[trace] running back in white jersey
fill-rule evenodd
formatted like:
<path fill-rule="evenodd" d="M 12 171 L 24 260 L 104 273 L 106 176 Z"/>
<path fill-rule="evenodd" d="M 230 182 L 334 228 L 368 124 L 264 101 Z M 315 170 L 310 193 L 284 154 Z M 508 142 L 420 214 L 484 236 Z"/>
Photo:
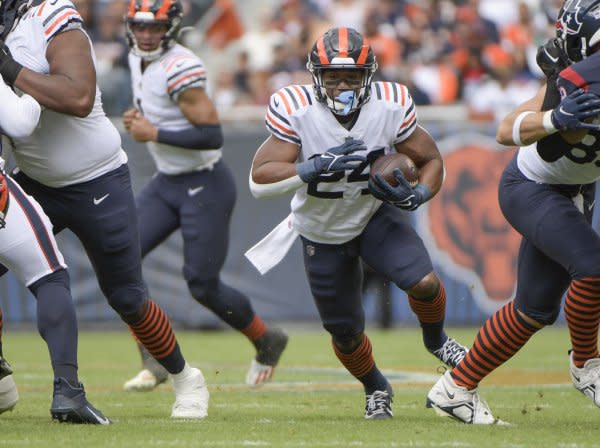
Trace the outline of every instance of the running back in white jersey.
<path fill-rule="evenodd" d="M 314 155 L 324 153 L 327 149 L 342 144 L 347 137 L 362 140 L 369 149 L 355 154 L 366 156 L 368 160 L 352 171 L 321 176 L 319 181 L 305 186 L 296 191 L 291 204 L 294 228 L 302 235 L 312 241 L 329 244 L 341 244 L 359 235 L 382 203 L 369 194 L 368 185 L 369 162 L 384 153 L 395 152 L 393 145 L 407 139 L 417 126 L 415 105 L 406 87 L 400 84 L 388 82 L 374 82 L 371 86 L 371 98 L 360 110 L 358 118 L 350 131 L 343 127 L 328 108 L 316 100 L 311 85 L 291 85 L 272 94 L 266 116 L 266 127 L 276 137 L 300 146 L 299 162 L 307 160 Z"/>
<path fill-rule="evenodd" d="M 187 88 L 206 88 L 206 72 L 201 60 L 190 50 L 180 45 L 176 44 L 157 59 L 151 62 L 142 73 L 142 59 L 132 52 L 128 53 L 135 107 L 155 126 L 172 130 L 177 130 L 191 126 L 190 122 L 186 119 L 177 103 L 178 96 Z M 221 149 L 196 151 L 156 142 L 148 142 L 148 148 L 159 171 L 166 174 L 178 174 L 212 167 L 221 157 Z"/>
<path fill-rule="evenodd" d="M 42 112 L 39 125 L 31 136 L 20 139 L 14 139 L 14 154 L 17 164 L 24 173 L 41 183 L 51 187 L 61 187 L 90 180 L 115 169 L 128 160 L 121 146 L 120 134 L 105 115 L 102 108 L 100 92 L 96 86 L 96 97 L 92 112 L 85 118 L 70 116 L 47 109 Z M 6 42 L 15 60 L 25 67 L 42 74 L 49 74 L 49 66 L 46 53 L 49 44 L 58 34 L 75 29 L 85 33 L 82 27 L 82 19 L 70 0 L 46 0 L 26 12 L 6 38 Z"/>

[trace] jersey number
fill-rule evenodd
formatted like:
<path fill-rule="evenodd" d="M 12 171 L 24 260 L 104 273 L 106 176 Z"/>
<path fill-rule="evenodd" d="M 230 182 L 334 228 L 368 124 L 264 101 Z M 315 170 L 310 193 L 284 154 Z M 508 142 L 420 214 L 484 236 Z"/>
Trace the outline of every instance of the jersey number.
<path fill-rule="evenodd" d="M 306 192 L 311 196 L 328 199 L 335 199 L 343 197 L 343 191 L 322 191 L 318 189 L 320 183 L 333 183 L 338 182 L 345 177 L 345 172 L 335 172 L 337 173 L 332 173 L 321 175 L 318 180 L 309 184 Z M 347 177 L 347 183 L 368 181 L 369 176 L 369 172 L 364 172 L 367 167 L 370 166 L 373 161 L 384 153 L 384 148 L 380 148 L 367 153 L 366 160 L 361 163 L 354 169 L 350 173 Z M 361 195 L 369 194 L 368 188 L 363 188 L 361 191 Z"/>

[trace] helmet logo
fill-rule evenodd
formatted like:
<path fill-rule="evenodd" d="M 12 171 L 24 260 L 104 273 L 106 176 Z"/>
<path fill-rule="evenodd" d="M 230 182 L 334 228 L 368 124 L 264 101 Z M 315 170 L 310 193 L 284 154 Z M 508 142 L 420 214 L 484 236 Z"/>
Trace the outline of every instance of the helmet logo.
<path fill-rule="evenodd" d="M 557 23 L 557 28 L 563 32 L 563 36 L 568 35 L 575 35 L 579 33 L 581 29 L 582 25 L 581 18 L 579 12 L 581 8 L 580 4 L 582 0 L 567 0 L 563 6 L 565 13 L 559 19 Z"/>

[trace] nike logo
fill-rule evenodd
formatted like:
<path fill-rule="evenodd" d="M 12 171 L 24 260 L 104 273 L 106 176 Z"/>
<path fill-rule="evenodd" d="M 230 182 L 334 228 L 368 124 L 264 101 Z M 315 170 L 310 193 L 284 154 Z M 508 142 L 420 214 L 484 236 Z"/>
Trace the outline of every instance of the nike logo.
<path fill-rule="evenodd" d="M 273 101 L 276 107 L 280 106 L 279 105 L 279 102 L 275 99 Z"/>
<path fill-rule="evenodd" d="M 566 112 L 563 108 L 563 106 L 561 106 L 559 110 L 562 114 L 569 116 L 573 116 L 574 114 Z"/>
<path fill-rule="evenodd" d="M 588 206 L 588 211 L 592 211 L 595 205 L 595 200 L 590 204 Z"/>
<path fill-rule="evenodd" d="M 547 56 L 551 61 L 555 63 L 558 62 L 559 58 L 558 57 L 554 57 L 550 54 L 546 48 L 544 48 L 544 51 Z"/>
<path fill-rule="evenodd" d="M 190 197 L 192 197 L 196 195 L 201 192 L 204 188 L 204 186 L 198 186 L 200 187 L 192 188 L 188 188 L 188 190 L 187 192 Z"/>
<path fill-rule="evenodd" d="M 572 374 L 574 379 L 578 382 L 582 381 L 580 379 L 580 378 L 573 374 Z"/>
<path fill-rule="evenodd" d="M 104 425 L 108 425 L 111 423 L 109 419 L 105 417 L 102 417 L 98 415 L 88 406 L 86 406 L 87 410 L 93 415 L 100 424 Z"/>
<path fill-rule="evenodd" d="M 93 201 L 94 205 L 98 205 L 106 199 L 110 194 L 111 193 L 108 193 L 103 196 L 99 198 L 95 198 L 94 196 Z"/>
<path fill-rule="evenodd" d="M 446 394 L 451 400 L 455 398 L 455 394 L 454 393 L 450 393 L 444 384 L 442 384 L 444 390 Z"/>

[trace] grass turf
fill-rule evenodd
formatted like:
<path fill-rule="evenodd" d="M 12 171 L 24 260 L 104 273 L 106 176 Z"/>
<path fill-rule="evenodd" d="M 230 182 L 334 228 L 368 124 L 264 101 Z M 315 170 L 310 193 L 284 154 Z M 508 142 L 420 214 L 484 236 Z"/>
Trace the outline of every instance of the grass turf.
<path fill-rule="evenodd" d="M 439 363 L 422 348 L 419 330 L 369 331 L 378 365 L 391 380 L 395 390 L 394 408 L 395 418 L 389 421 L 366 421 L 362 419 L 364 397 L 360 386 L 340 366 L 331 349 L 328 336 L 321 330 L 291 332 L 290 342 L 272 383 L 258 390 L 248 390 L 243 379 L 253 353 L 251 346 L 238 334 L 231 332 L 179 332 L 178 337 L 189 362 L 203 369 L 211 394 L 209 417 L 202 421 L 174 421 L 169 418 L 173 395 L 171 385 L 162 385 L 151 393 L 124 393 L 121 388 L 123 382 L 138 372 L 139 360 L 134 344 L 127 332 L 80 332 L 80 378 L 84 382 L 90 401 L 115 422 L 109 427 L 67 425 L 52 422 L 48 411 L 51 399 L 51 374 L 45 343 L 33 332 L 10 332 L 4 335 L 4 353 L 13 366 L 21 398 L 15 410 L 0 415 L 0 447 L 61 447 L 66 445 L 88 447 L 461 447 L 554 447 L 567 448 L 600 447 L 599 410 L 569 384 L 567 351 L 569 344 L 567 330 L 549 328 L 537 335 L 515 358 L 488 377 L 481 385 L 481 392 L 496 416 L 511 423 L 509 427 L 485 427 L 469 426 L 439 417 L 424 407 L 425 396 L 438 375 Z M 452 336 L 470 345 L 477 329 L 450 329 Z"/>

